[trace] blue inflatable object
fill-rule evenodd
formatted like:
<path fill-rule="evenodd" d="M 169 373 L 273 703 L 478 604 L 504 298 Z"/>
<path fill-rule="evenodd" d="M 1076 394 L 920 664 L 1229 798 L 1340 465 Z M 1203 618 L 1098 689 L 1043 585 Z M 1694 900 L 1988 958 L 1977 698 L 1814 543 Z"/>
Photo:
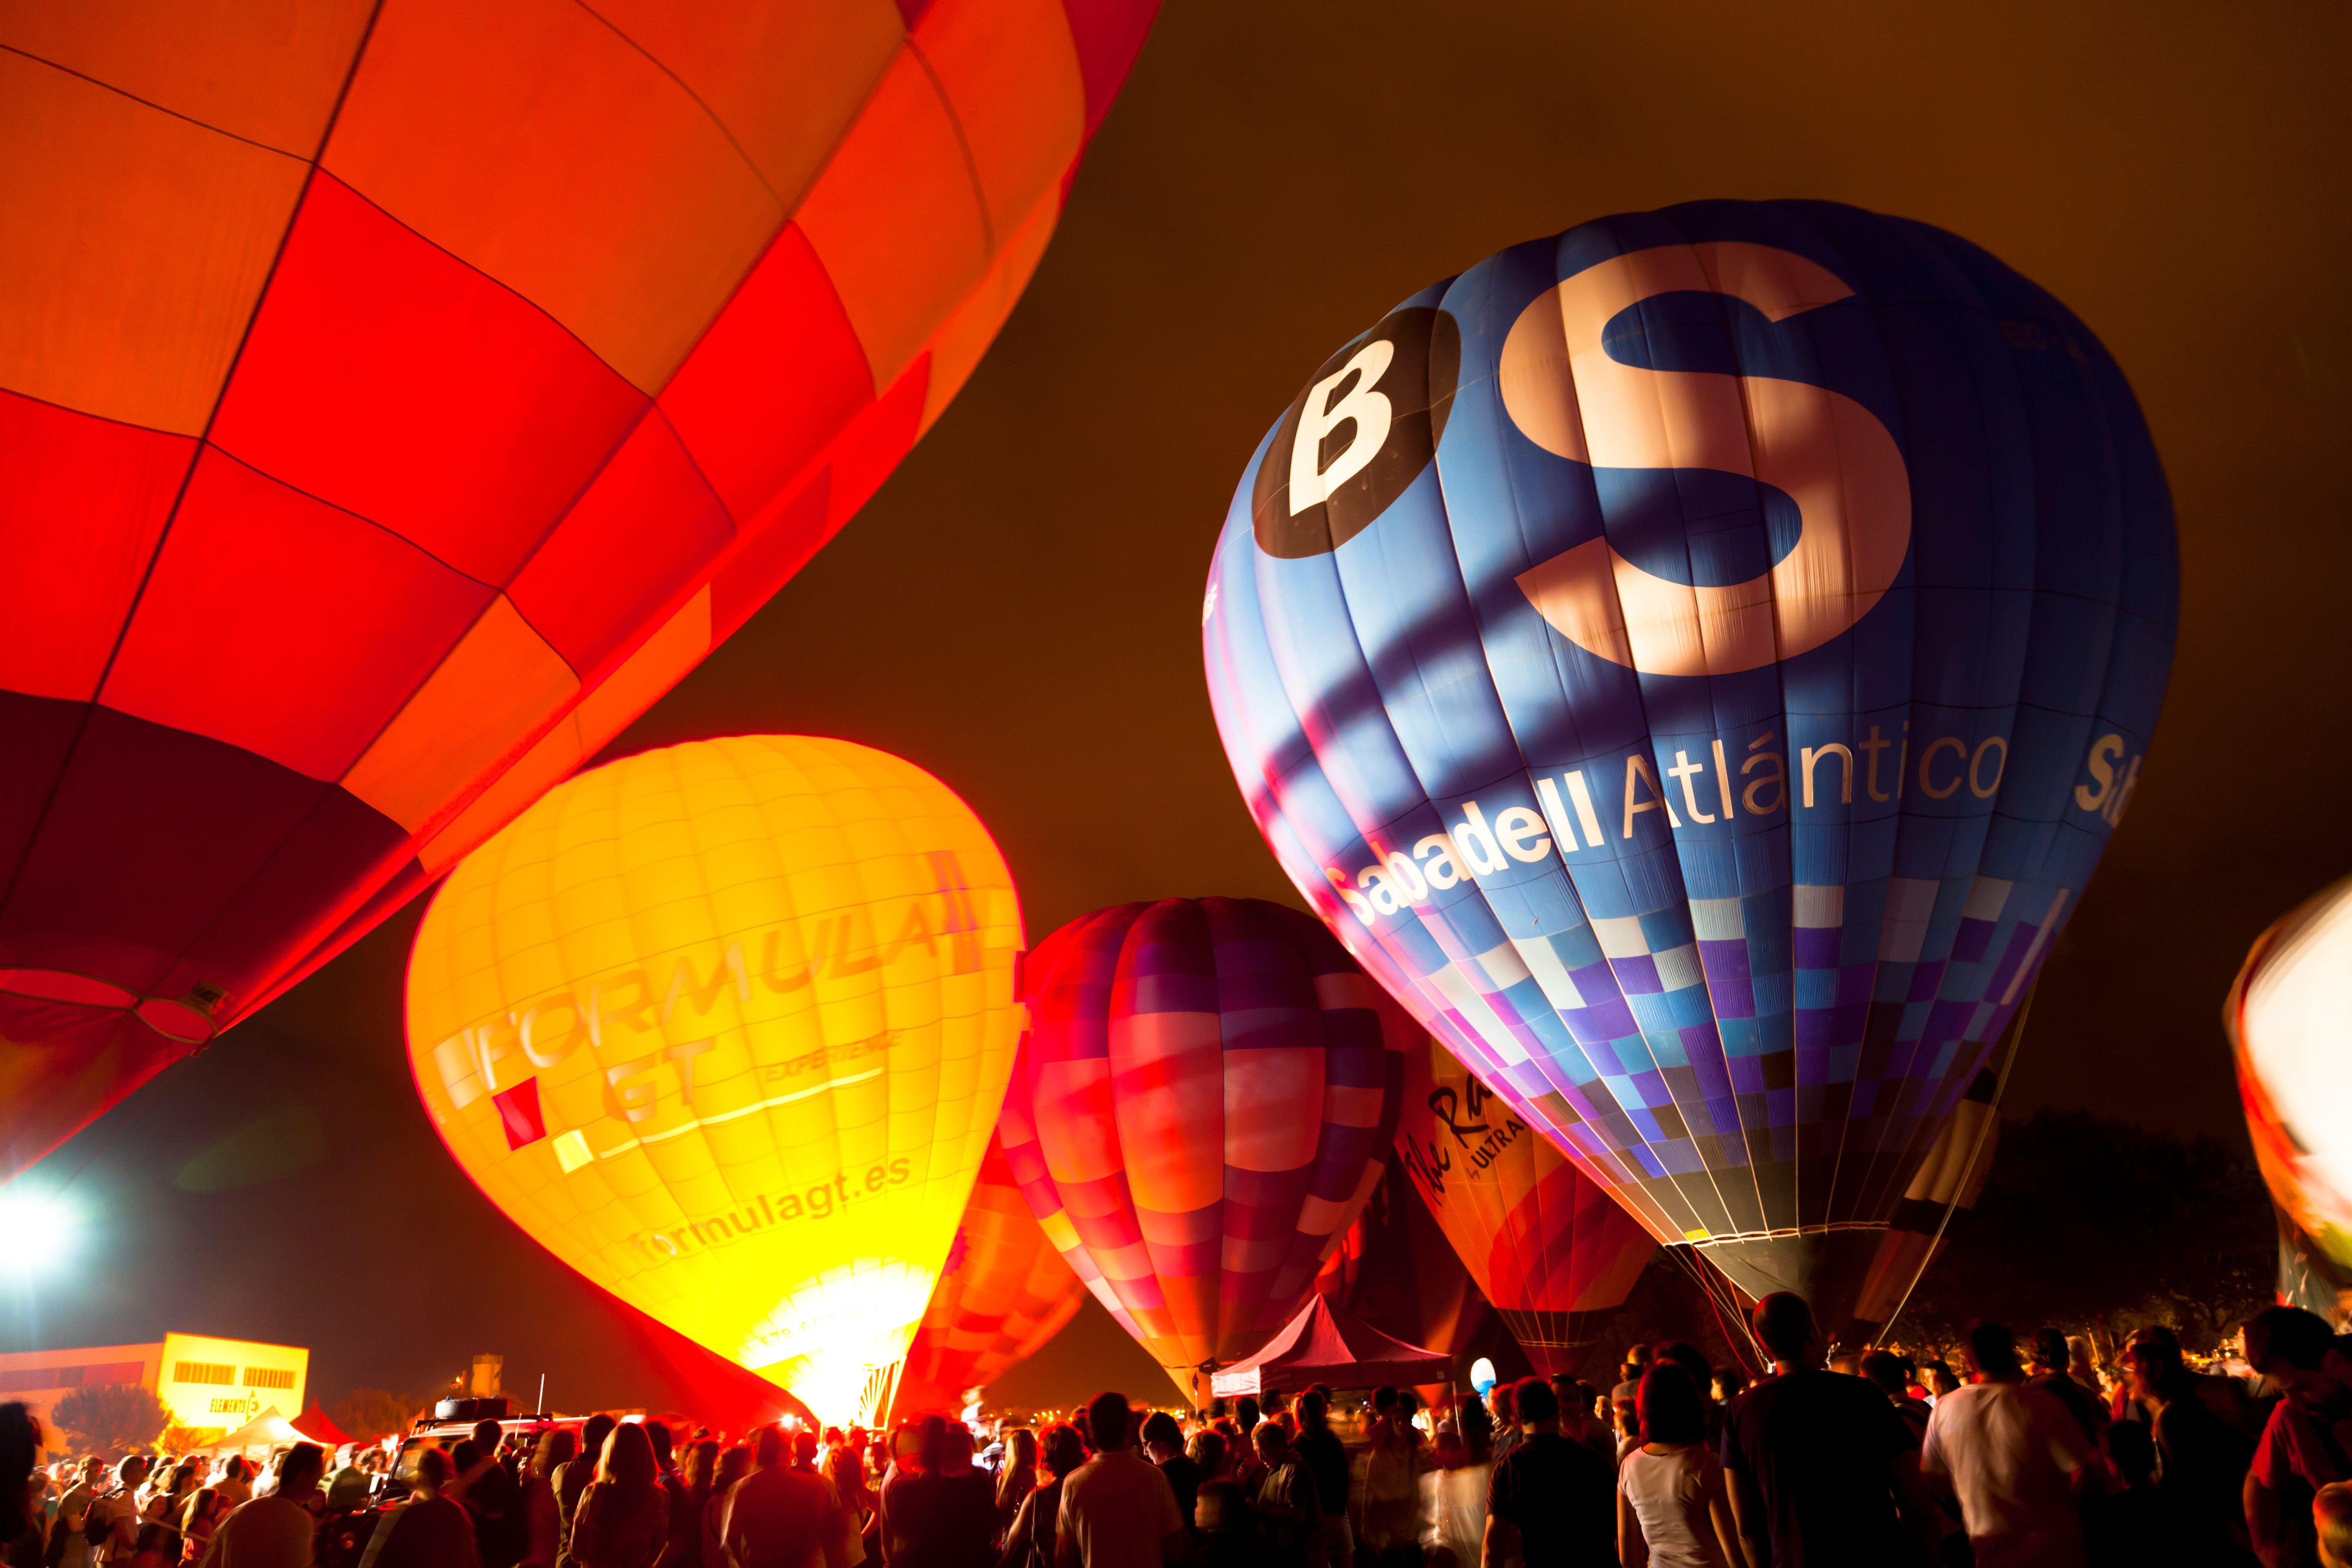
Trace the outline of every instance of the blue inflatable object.
<path fill-rule="evenodd" d="M 2097 339 L 2054 299 L 1979 248 L 1931 226 L 1826 203 L 1723 203 L 1613 217 L 1509 249 L 1412 297 L 1328 360 L 1260 445 L 1234 494 L 1202 606 L 1205 667 L 1220 731 L 1248 805 L 1285 869 L 1352 952 L 1443 1040 L 1667 1243 L 1698 1246 L 1746 1292 L 1797 1289 L 1836 1327 L 1937 1131 L 2032 984 L 2134 792 L 2169 669 L 2179 574 L 2168 492 L 2136 400 Z"/>

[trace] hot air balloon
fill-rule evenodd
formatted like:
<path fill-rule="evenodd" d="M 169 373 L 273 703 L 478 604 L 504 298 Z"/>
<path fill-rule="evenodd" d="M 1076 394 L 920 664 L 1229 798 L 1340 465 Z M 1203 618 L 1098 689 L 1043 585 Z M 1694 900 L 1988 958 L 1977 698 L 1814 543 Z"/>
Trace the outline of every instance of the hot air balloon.
<path fill-rule="evenodd" d="M 1615 1309 L 1622 1307 L 1658 1246 L 1647 1230 L 1433 1039 L 1409 1055 L 1406 1088 L 1395 1145 L 1409 1178 L 1481 1290 L 1539 1373 L 1574 1372 Z"/>
<path fill-rule="evenodd" d="M 460 864 L 432 900 L 416 935 L 406 986 L 411 1069 L 436 1130 L 473 1182 L 527 1234 L 590 1279 L 668 1327 L 797 1394 L 830 1420 L 873 1415 L 924 1311 L 986 1149 L 1019 1036 L 1013 971 L 1024 938 L 1013 879 L 982 824 L 947 787 L 908 762 L 845 741 L 765 736 L 685 743 L 610 763 L 558 786 Z"/>
<path fill-rule="evenodd" d="M 2337 883 L 2292 911 L 2256 941 L 2229 995 L 2225 1010 L 2251 1140 L 2279 1215 L 2281 1296 L 2332 1312 L 2338 1281 L 2352 1277 L 2352 880 Z"/>
<path fill-rule="evenodd" d="M 962 384 L 1015 300 L 1052 233 L 1080 152 L 1139 48 L 1157 0 L 835 0 L 480 7 L 437 0 L 235 0 L 198 7 L 12 6 L 0 20 L 0 596 L 9 630 L 0 655 L 0 1176 L 19 1168 L 365 931 L 602 746 L 746 618 L 860 507 Z"/>
<path fill-rule="evenodd" d="M 1851 1307 L 1888 1215 L 2042 964 L 2133 794 L 2168 674 L 2179 568 L 2165 481 L 2134 398 L 2097 339 L 2053 298 L 1974 246 L 1923 225 L 1828 204 L 1723 202 L 1613 217 L 1507 250 L 1409 299 L 1320 366 L 1248 462 L 1223 531 L 1202 612 L 1208 686 L 1234 776 L 1278 861 L 1360 961 L 1519 1113 L 1669 1244 L 1696 1246 L 1747 1293 L 1798 1289 L 1833 1326 Z"/>
<path fill-rule="evenodd" d="M 1198 1370 L 1246 1357 L 1283 1327 L 1310 1292 L 1319 1267 L 1381 1178 L 1397 1116 L 1404 1053 L 1418 1031 L 1311 916 L 1260 900 L 1213 898 L 1123 905 L 1078 918 L 1046 939 L 1023 961 L 1029 1026 L 1006 1098 L 999 1134 L 1029 1208 L 1079 1277 L 1189 1395 Z"/>
<path fill-rule="evenodd" d="M 896 1391 L 898 1409 L 961 1408 L 966 1390 L 985 1386 L 1050 1341 L 1073 1317 L 1087 1292 L 1027 1208 L 1000 1142 L 992 1136 L 949 1257 L 908 1352 Z"/>

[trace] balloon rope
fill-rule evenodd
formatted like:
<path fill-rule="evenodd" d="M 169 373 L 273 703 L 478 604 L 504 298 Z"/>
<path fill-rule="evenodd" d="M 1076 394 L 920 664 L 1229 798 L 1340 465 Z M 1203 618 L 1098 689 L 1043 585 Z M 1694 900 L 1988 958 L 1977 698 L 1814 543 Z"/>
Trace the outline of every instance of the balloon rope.
<path fill-rule="evenodd" d="M 1883 1343 L 1939 1251 L 1944 1236 L 1975 1171 L 1975 1163 L 1999 1119 L 1999 1112 L 2008 1081 L 2021 1046 L 2023 1036 L 2039 984 L 2029 989 L 2011 1032 L 2010 1048 L 2002 1061 L 1990 1106 L 1945 1210 L 1930 1245 L 1906 1289 L 1876 1337 Z"/>

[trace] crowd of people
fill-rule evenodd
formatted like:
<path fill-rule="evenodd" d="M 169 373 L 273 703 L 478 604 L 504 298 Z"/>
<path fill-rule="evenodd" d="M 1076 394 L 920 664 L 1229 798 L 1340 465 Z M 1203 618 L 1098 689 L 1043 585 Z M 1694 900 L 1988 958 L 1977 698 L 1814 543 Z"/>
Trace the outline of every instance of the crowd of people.
<path fill-rule="evenodd" d="M 1044 1428 L 1009 1420 L 980 1437 L 964 1421 L 927 1415 L 883 1433 L 772 1424 L 730 1443 L 703 1428 L 606 1416 L 518 1435 L 489 1420 L 454 1444 L 284 1449 L 260 1474 L 241 1457 L 33 1468 L 39 1434 L 19 1406 L 0 1406 L 0 1502 L 22 1499 L 18 1518 L 0 1510 L 0 1562 L 14 1568 L 1867 1568 L 1974 1563 L 1979 1568 L 2352 1568 L 2352 1345 L 2310 1312 L 2270 1308 L 2244 1326 L 2245 1379 L 2193 1371 L 2169 1330 L 2141 1329 L 2124 1349 L 2121 1377 L 2103 1380 L 2081 1342 L 2044 1330 L 2026 1344 L 1998 1322 L 1971 1326 L 1957 1369 L 1886 1351 L 1830 1359 L 1807 1303 L 1784 1293 L 1758 1303 L 1751 1329 L 1770 1366 L 1754 1381 L 1678 1342 L 1635 1351 L 1608 1392 L 1567 1377 L 1525 1379 L 1428 1412 L 1410 1390 L 1380 1389 L 1336 1419 L 1329 1388 L 1223 1402 L 1197 1418 L 1135 1408 L 1116 1392 Z"/>

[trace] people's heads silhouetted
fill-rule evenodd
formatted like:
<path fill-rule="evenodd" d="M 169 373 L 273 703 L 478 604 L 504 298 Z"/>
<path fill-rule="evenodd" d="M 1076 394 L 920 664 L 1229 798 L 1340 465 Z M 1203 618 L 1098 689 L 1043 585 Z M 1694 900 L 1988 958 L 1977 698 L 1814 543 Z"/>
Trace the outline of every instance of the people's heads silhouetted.
<path fill-rule="evenodd" d="M 1707 1384 L 1713 1369 L 1702 1352 L 1689 1342 L 1677 1340 L 1658 1342 L 1652 1350 L 1651 1364 L 1670 1360 L 1680 1365 L 1689 1376 L 1695 1388 L 1704 1389 Z"/>
<path fill-rule="evenodd" d="M 1746 1373 L 1738 1366 L 1726 1366 L 1715 1370 L 1712 1378 L 1714 1395 L 1717 1402 L 1727 1404 L 1745 1390 L 1748 1381 Z"/>
<path fill-rule="evenodd" d="M 2281 1305 L 2263 1309 L 2246 1322 L 2242 1331 L 2246 1360 L 2253 1371 L 2284 1388 L 2296 1387 L 2308 1374 L 2319 1373 L 2335 1339 L 2326 1321 L 2305 1310 Z"/>
<path fill-rule="evenodd" d="M 449 1451 L 452 1463 L 458 1474 L 462 1475 L 471 1470 L 482 1456 L 483 1449 L 481 1445 L 469 1437 L 457 1441 Z"/>
<path fill-rule="evenodd" d="M 293 1446 L 285 1455 L 278 1470 L 278 1495 L 298 1500 L 322 1478 L 325 1468 L 325 1451 L 320 1444 L 302 1442 Z"/>
<path fill-rule="evenodd" d="M 1558 1396 L 1546 1380 L 1538 1375 L 1520 1380 L 1515 1391 L 1514 1404 L 1517 1419 L 1523 1426 L 1549 1427 L 1558 1420 L 1559 1413 Z"/>
<path fill-rule="evenodd" d="M 1971 1321 L 1964 1330 L 1963 1347 L 1973 1371 L 1997 1382 L 2012 1378 L 2021 1373 L 2016 1352 L 2016 1334 L 2007 1324 L 1988 1318 Z"/>
<path fill-rule="evenodd" d="M 1376 1416 L 1386 1417 L 1398 1405 L 1400 1395 L 1395 1386 L 1382 1385 L 1374 1390 L 1372 1397 L 1372 1408 Z"/>
<path fill-rule="evenodd" d="M 1252 1432 L 1252 1443 L 1260 1459 L 1271 1468 L 1279 1467 L 1289 1447 L 1289 1433 L 1280 1423 L 1271 1420 L 1263 1420 Z"/>
<path fill-rule="evenodd" d="M 1015 1426 L 1003 1435 L 1006 1449 L 1006 1467 L 1013 1468 L 1034 1468 L 1038 1458 L 1038 1440 L 1034 1430 L 1025 1426 Z"/>
<path fill-rule="evenodd" d="M 2315 1495 L 2313 1510 L 2315 1529 L 2323 1568 L 2352 1568 L 2352 1484 L 2334 1482 L 2322 1487 Z"/>
<path fill-rule="evenodd" d="M 1654 1357 L 1640 1381 L 1637 1396 L 1640 1434 L 1645 1442 L 1658 1444 L 1690 1444 L 1706 1440 L 1706 1414 L 1700 1386 L 1678 1360 Z"/>
<path fill-rule="evenodd" d="M 1820 1339 L 1811 1310 L 1805 1299 L 1793 1292 L 1771 1292 L 1758 1301 L 1751 1317 L 1754 1335 L 1775 1360 L 1808 1368 L 1819 1364 Z"/>
<path fill-rule="evenodd" d="M 606 1441 L 617 1424 L 614 1417 L 607 1414 L 598 1413 L 589 1417 L 582 1426 L 580 1439 L 580 1453 L 592 1463 L 600 1462 Z"/>
<path fill-rule="evenodd" d="M 1203 1426 L 1193 1433 L 1187 1445 L 1187 1455 L 1200 1468 L 1204 1476 L 1214 1477 L 1224 1473 L 1228 1453 L 1228 1446 L 1225 1435 L 1213 1426 Z"/>
<path fill-rule="evenodd" d="M 780 1426 L 772 1423 L 759 1427 L 752 1436 L 753 1462 L 757 1468 L 762 1471 L 779 1467 L 785 1462 L 786 1444 Z"/>
<path fill-rule="evenodd" d="M 1242 1488 L 1231 1479 L 1211 1479 L 1201 1483 L 1196 1497 L 1194 1524 L 1203 1534 L 1214 1534 L 1241 1530 L 1247 1527 L 1249 1516 Z"/>
<path fill-rule="evenodd" d="M 1182 1450 L 1182 1432 L 1176 1419 L 1167 1412 L 1155 1410 L 1144 1418 L 1139 1429 L 1139 1436 L 1145 1447 L 1155 1461 L 1181 1454 Z"/>
<path fill-rule="evenodd" d="M 752 1471 L 755 1461 L 755 1450 L 748 1445 L 739 1444 L 724 1450 L 719 1457 L 717 1473 L 711 1487 L 711 1495 L 722 1494 Z"/>
<path fill-rule="evenodd" d="M 471 1431 L 471 1436 L 481 1452 L 495 1452 L 501 1436 L 501 1425 L 498 1420 L 486 1418 L 476 1423 Z"/>
<path fill-rule="evenodd" d="M 1899 1402 L 1907 1397 L 1909 1370 L 1904 1358 L 1891 1352 L 1877 1349 L 1864 1356 L 1860 1364 L 1861 1375 L 1885 1393 L 1891 1400 Z"/>
<path fill-rule="evenodd" d="M 606 1439 L 597 1472 L 597 1480 L 617 1486 L 625 1493 L 634 1495 L 654 1485 L 656 1474 L 652 1446 L 642 1427 L 635 1424 L 617 1424 Z"/>
<path fill-rule="evenodd" d="M 1254 1396 L 1244 1395 L 1236 1400 L 1234 1408 L 1236 1416 L 1245 1433 L 1251 1433 L 1265 1416 L 1258 1401 Z"/>
<path fill-rule="evenodd" d="M 719 1444 L 714 1439 L 703 1438 L 692 1442 L 687 1449 L 684 1474 L 685 1484 L 698 1495 L 709 1496 L 715 1479 L 720 1453 Z"/>
<path fill-rule="evenodd" d="M 1517 1426 L 1515 1398 L 1516 1384 L 1499 1380 L 1489 1392 L 1487 1400 L 1498 1429 L 1507 1429 Z"/>
<path fill-rule="evenodd" d="M 2042 1375 L 2058 1375 L 2066 1373 L 2070 1359 L 2065 1334 L 2062 1329 L 2046 1325 L 2033 1332 L 2030 1345 L 2029 1353 L 2033 1372 Z"/>
<path fill-rule="evenodd" d="M 1473 1463 L 1483 1463 L 1491 1458 L 1494 1428 L 1486 1405 L 1483 1401 L 1474 1398 L 1463 1402 L 1456 1413 L 1456 1427 L 1458 1435 Z"/>
<path fill-rule="evenodd" d="M 1920 1382 L 1931 1395 L 1940 1397 L 1959 1386 L 1959 1378 L 1948 1363 L 1938 1358 L 1928 1361 L 1920 1368 Z"/>
<path fill-rule="evenodd" d="M 556 1467 L 570 1460 L 578 1452 L 578 1436 L 568 1428 L 551 1427 L 541 1435 L 532 1466 L 532 1475 L 540 1479 L 551 1477 Z"/>
<path fill-rule="evenodd" d="M 2122 1358 L 2129 1373 L 2132 1390 L 2137 1396 L 2170 1398 L 2180 1387 L 2187 1373 L 2178 1336 L 2166 1325 L 2153 1324 L 2136 1329 L 2126 1344 Z"/>
<path fill-rule="evenodd" d="M 667 1424 L 659 1420 L 648 1419 L 641 1425 L 655 1457 L 657 1469 L 666 1470 L 671 1468 L 674 1457 L 672 1431 Z"/>
<path fill-rule="evenodd" d="M 792 1445 L 796 1468 L 813 1470 L 820 1443 L 817 1432 L 808 1427 L 801 1427 L 793 1434 Z M 657 1442 L 656 1446 L 658 1454 L 660 1446 Z"/>
<path fill-rule="evenodd" d="M 1090 1402 L 1086 1412 L 1091 1440 L 1097 1450 L 1107 1452 L 1128 1448 L 1132 1436 L 1132 1411 L 1124 1394 L 1113 1391 L 1099 1394 Z"/>
<path fill-rule="evenodd" d="M 427 1447 L 417 1450 L 415 1456 L 412 1489 L 415 1493 L 428 1500 L 437 1497 L 442 1489 L 447 1485 L 454 1472 L 451 1456 L 436 1448 Z"/>
<path fill-rule="evenodd" d="M 1085 1444 L 1075 1427 L 1066 1423 L 1054 1425 L 1045 1433 L 1041 1446 L 1044 1466 L 1057 1479 L 1066 1477 L 1087 1461 Z"/>
<path fill-rule="evenodd" d="M 1311 1387 L 1300 1394 L 1297 1402 L 1296 1412 L 1302 1434 L 1324 1430 L 1328 1427 L 1328 1400 L 1327 1395 Z"/>

